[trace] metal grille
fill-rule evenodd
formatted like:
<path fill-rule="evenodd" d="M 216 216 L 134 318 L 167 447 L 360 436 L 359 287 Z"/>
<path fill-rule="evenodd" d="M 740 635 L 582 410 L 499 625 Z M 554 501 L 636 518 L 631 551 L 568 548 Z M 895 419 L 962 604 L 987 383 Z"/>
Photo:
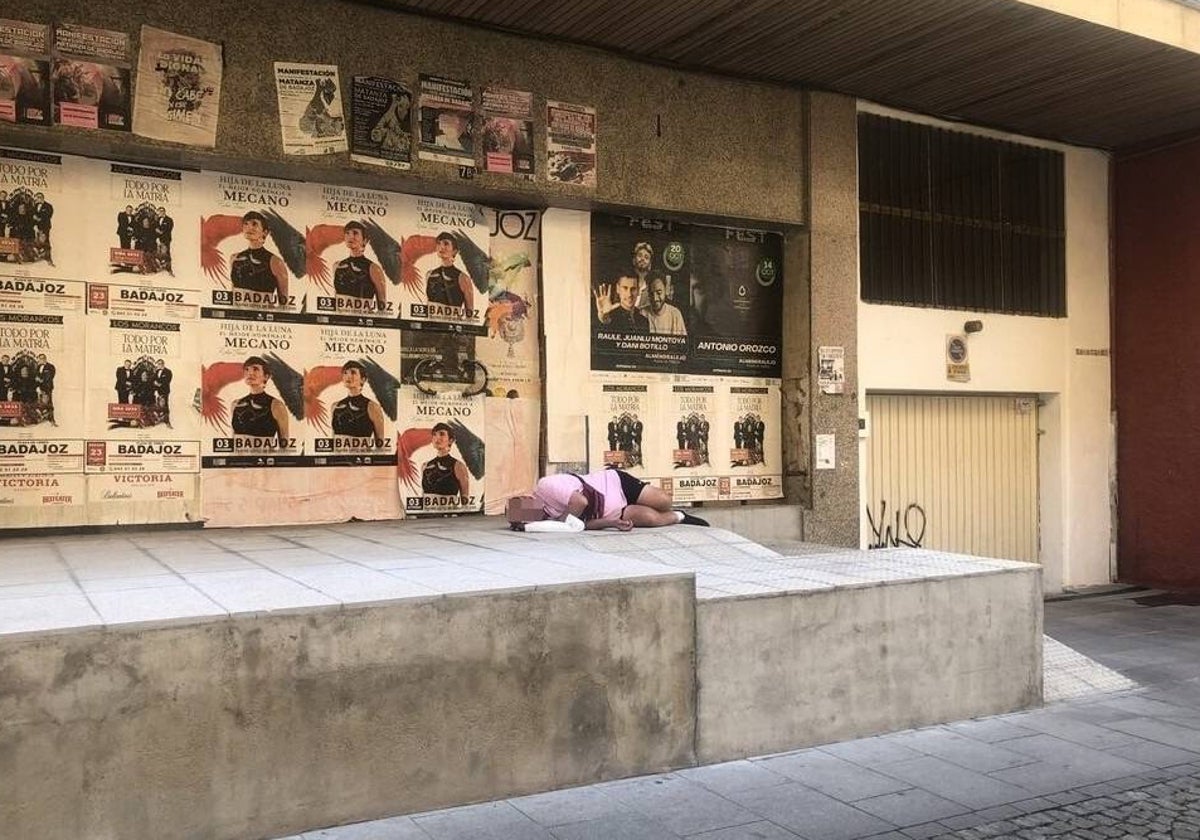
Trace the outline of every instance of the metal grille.
<path fill-rule="evenodd" d="M 1056 317 L 1065 317 L 1065 240 L 1062 154 L 1055 151 L 864 113 L 859 116 L 860 267 L 863 301 Z"/>
<path fill-rule="evenodd" d="M 1033 562 L 1039 560 L 1038 527 L 1037 404 L 1034 396 L 871 394 L 866 399 L 871 424 L 868 445 L 868 495 L 866 515 L 869 548 L 902 545 Z"/>

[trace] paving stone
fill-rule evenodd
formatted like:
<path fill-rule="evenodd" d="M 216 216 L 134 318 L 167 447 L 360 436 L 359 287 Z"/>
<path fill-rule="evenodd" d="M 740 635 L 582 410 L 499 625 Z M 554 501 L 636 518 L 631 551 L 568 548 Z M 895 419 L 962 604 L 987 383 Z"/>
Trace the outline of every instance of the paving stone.
<path fill-rule="evenodd" d="M 817 750 L 774 757 L 755 762 L 757 766 L 786 777 L 843 802 L 849 802 L 908 789 L 911 785 L 861 766 L 857 764 Z"/>

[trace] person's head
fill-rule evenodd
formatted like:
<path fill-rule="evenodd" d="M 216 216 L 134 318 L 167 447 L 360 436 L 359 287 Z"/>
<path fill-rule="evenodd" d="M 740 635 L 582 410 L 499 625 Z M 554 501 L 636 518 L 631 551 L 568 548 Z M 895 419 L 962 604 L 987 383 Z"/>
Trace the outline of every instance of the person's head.
<path fill-rule="evenodd" d="M 129 359 L 125 359 L 123 363 L 124 367 L 128 369 L 132 367 L 132 361 Z"/>
<path fill-rule="evenodd" d="M 647 288 L 650 309 L 655 315 L 659 315 L 662 311 L 666 302 L 666 283 L 664 278 L 658 275 L 654 275 L 647 281 Z"/>
<path fill-rule="evenodd" d="M 245 383 L 252 393 L 261 393 L 264 389 L 271 376 L 271 369 L 269 363 L 260 356 L 252 356 L 247 358 L 243 365 L 243 374 Z"/>
<path fill-rule="evenodd" d="M 352 395 L 357 395 L 361 393 L 365 374 L 365 370 L 362 364 L 356 361 L 352 360 L 346 362 L 342 367 L 341 371 L 343 384 Z"/>
<path fill-rule="evenodd" d="M 142 369 L 139 374 L 139 381 L 145 383 L 149 381 L 149 373 L 146 369 Z"/>
<path fill-rule="evenodd" d="M 365 227 L 361 222 L 355 221 L 350 221 L 344 225 L 343 232 L 345 245 L 352 255 L 359 256 L 363 253 L 366 243 L 366 232 Z"/>
<path fill-rule="evenodd" d="M 47 358 L 44 354 L 40 354 L 36 357 L 39 364 L 43 364 L 47 362 Z"/>
<path fill-rule="evenodd" d="M 133 213 L 133 209 L 132 205 L 127 205 L 125 208 L 125 213 L 127 214 L 131 214 Z"/>
<path fill-rule="evenodd" d="M 438 256 L 445 265 L 451 264 L 454 260 L 458 252 L 458 243 L 454 236 L 448 232 L 442 232 L 436 238 L 435 242 L 436 252 Z"/>
<path fill-rule="evenodd" d="M 267 221 L 265 216 L 257 211 L 250 211 L 242 216 L 243 235 L 253 247 L 260 247 L 265 240 L 267 232 Z"/>
<path fill-rule="evenodd" d="M 159 206 L 156 210 L 158 216 L 162 217 L 166 215 L 166 211 L 165 207 Z"/>
<path fill-rule="evenodd" d="M 708 292 L 703 282 L 697 276 L 692 276 L 689 283 L 690 301 L 691 308 L 698 314 L 703 317 L 706 312 L 708 304 Z"/>
<path fill-rule="evenodd" d="M 39 192 L 34 195 L 34 201 L 40 203 L 44 201 L 44 197 L 43 193 Z"/>
<path fill-rule="evenodd" d="M 638 284 L 637 278 L 625 276 L 618 279 L 616 283 L 616 290 L 619 304 L 621 308 L 632 311 L 635 307 L 637 298 Z"/>
<path fill-rule="evenodd" d="M 643 274 L 648 271 L 652 263 L 653 255 L 653 248 L 648 242 L 639 242 L 634 246 L 633 253 L 633 265 L 638 272 Z"/>
<path fill-rule="evenodd" d="M 432 442 L 435 449 L 440 456 L 448 453 L 454 441 L 454 432 L 448 424 L 439 422 L 432 429 Z"/>
<path fill-rule="evenodd" d="M 165 366 L 165 363 L 164 359 L 156 359 L 155 365 L 156 369 L 162 370 Z"/>

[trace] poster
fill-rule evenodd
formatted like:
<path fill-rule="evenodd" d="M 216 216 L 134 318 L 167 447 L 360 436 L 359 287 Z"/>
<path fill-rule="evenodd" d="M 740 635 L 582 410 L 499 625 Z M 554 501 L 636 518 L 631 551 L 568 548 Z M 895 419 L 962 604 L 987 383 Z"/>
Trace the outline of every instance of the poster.
<path fill-rule="evenodd" d="M 400 369 L 402 381 L 407 385 L 416 385 L 419 376 L 422 385 L 431 390 L 449 390 L 461 393 L 476 385 L 479 371 L 469 363 L 475 359 L 477 342 L 475 336 L 458 332 L 449 332 L 437 329 L 403 329 L 401 336 L 401 352 Z M 429 361 L 418 370 L 418 365 L 425 360 Z M 463 386 L 451 388 L 448 383 L 453 383 Z"/>
<path fill-rule="evenodd" d="M 465 398 L 454 394 L 427 396 L 406 385 L 401 403 L 403 419 L 397 441 L 397 483 L 406 515 L 422 515 L 478 512 L 482 509 L 485 472 L 484 397 Z"/>
<path fill-rule="evenodd" d="M 64 239 L 79 235 L 80 231 L 72 229 L 72 205 L 84 203 L 79 188 L 86 176 L 79 171 L 82 159 L 48 153 L 0 147 L 0 271 L 17 275 L 78 278 L 84 275 L 78 249 L 57 247 Z M 69 202 L 65 190 L 68 183 L 75 186 Z"/>
<path fill-rule="evenodd" d="M 533 127 L 532 118 L 532 92 L 489 87 L 483 89 L 481 96 L 482 134 L 484 169 L 489 172 L 522 175 L 532 179 L 534 171 Z"/>
<path fill-rule="evenodd" d="M 479 335 L 486 333 L 485 317 L 490 274 L 488 226 L 482 210 L 478 205 L 428 197 L 416 197 L 414 207 L 416 216 L 403 243 L 402 285 L 399 291 L 400 315 L 408 328 L 427 328 L 432 326 Z"/>
<path fill-rule="evenodd" d="M 660 417 L 654 387 L 648 384 L 622 383 L 598 383 L 594 387 L 590 416 L 590 465 L 592 470 L 610 466 L 621 468 L 641 478 L 669 473 L 661 459 L 666 449 L 660 443 L 659 423 L 654 419 Z"/>
<path fill-rule="evenodd" d="M 78 281 L 26 276 L 13 276 L 5 274 L 6 265 L 0 264 L 0 313 L 18 313 L 33 312 L 82 314 L 85 310 L 86 287 L 83 282 Z"/>
<path fill-rule="evenodd" d="M 318 194 L 319 208 L 306 232 L 306 250 L 310 284 L 308 312 L 392 318 L 397 316 L 398 287 L 402 280 L 402 225 L 411 220 L 413 199 L 403 195 L 351 187 L 313 185 Z"/>
<path fill-rule="evenodd" d="M 421 74 L 419 81 L 419 152 L 422 159 L 474 167 L 475 163 L 474 124 L 474 92 L 468 81 Z"/>
<path fill-rule="evenodd" d="M 821 394 L 843 394 L 845 388 L 844 347 L 822 346 L 818 348 L 818 383 Z"/>
<path fill-rule="evenodd" d="M 315 155 L 348 151 L 348 146 L 338 69 L 336 65 L 275 62 L 274 67 L 284 154 L 296 155 Z"/>
<path fill-rule="evenodd" d="M 50 125 L 52 115 L 50 85 L 49 26 L 42 24 L 0 19 L 0 121 L 36 125 Z"/>
<path fill-rule="evenodd" d="M 728 458 L 728 495 L 722 494 L 721 498 L 740 499 L 778 498 L 783 496 L 782 475 L 782 449 L 780 429 L 781 405 L 779 383 L 765 381 L 735 380 L 728 385 L 725 400 L 727 407 L 723 421 L 721 450 Z"/>
<path fill-rule="evenodd" d="M 499 397 L 538 397 L 540 392 L 540 356 L 538 306 L 538 267 L 541 214 L 537 211 L 489 210 L 484 211 L 490 228 L 488 305 L 485 314 L 487 333 L 475 340 L 475 356 L 489 371 L 489 394 Z"/>
<path fill-rule="evenodd" d="M 84 441 L 80 439 L 51 438 L 15 441 L 0 436 L 0 520 L 0 527 L 27 527 L 54 524 L 78 524 L 85 520 L 86 482 L 84 474 Z M 50 509 L 68 508 L 66 523 L 63 516 L 54 516 Z"/>
<path fill-rule="evenodd" d="M 596 139 L 596 110 L 591 107 L 560 102 L 548 101 L 546 115 L 547 145 L 547 179 L 552 182 L 575 185 L 594 189 L 596 185 L 597 146 Z"/>
<path fill-rule="evenodd" d="M 318 466 L 389 466 L 395 463 L 396 424 L 400 407 L 400 382 L 397 369 L 400 353 L 400 327 L 395 320 L 378 319 L 369 325 L 361 323 L 364 319 L 322 315 L 315 327 L 316 348 L 310 365 L 304 374 L 305 414 L 313 465 Z"/>
<path fill-rule="evenodd" d="M 307 288 L 306 223 L 312 208 L 306 183 L 222 173 L 200 175 L 201 185 L 188 193 L 191 212 L 200 216 L 199 277 L 206 291 L 206 302 L 213 307 L 291 313 L 303 312 Z"/>
<path fill-rule="evenodd" d="M 86 160 L 89 183 L 93 188 L 87 199 L 89 220 L 86 230 L 86 275 L 93 280 L 115 275 L 118 282 L 179 285 L 171 277 L 194 278 L 196 272 L 187 270 L 197 261 L 195 228 L 184 223 L 185 184 L 193 186 L 195 176 L 176 170 Z"/>
<path fill-rule="evenodd" d="M 84 128 L 129 131 L 131 127 L 131 85 L 129 37 L 127 33 L 62 23 L 55 25 L 52 83 L 55 124 Z"/>
<path fill-rule="evenodd" d="M 669 437 L 665 444 L 671 450 L 672 480 L 675 501 L 693 501 L 717 498 L 717 475 L 727 472 L 723 463 L 718 470 L 716 462 L 720 456 L 720 447 L 714 448 L 714 432 L 720 428 L 718 397 L 713 383 L 676 384 L 662 385 L 665 395 L 666 423 L 654 424 Z"/>
<path fill-rule="evenodd" d="M 407 86 L 391 79 L 367 76 L 355 76 L 352 81 L 351 94 L 351 128 L 350 142 L 351 160 L 358 162 L 401 170 L 411 169 L 413 148 L 412 125 L 412 92 Z"/>
<path fill-rule="evenodd" d="M 143 137 L 209 148 L 215 147 L 223 70 L 223 50 L 221 45 L 143 25 L 141 29 L 133 128 L 135 132 Z"/>
<path fill-rule="evenodd" d="M 24 439 L 57 438 L 82 439 L 84 435 L 83 414 L 84 372 L 83 354 L 78 351 L 84 324 L 81 316 L 74 313 L 0 312 L 0 440 L 18 438 Z"/>
<path fill-rule="evenodd" d="M 200 347 L 201 367 L 200 401 L 203 468 L 283 467 L 304 465 L 306 431 L 303 424 L 306 399 L 304 376 L 316 344 L 311 327 L 301 316 L 203 309 Z"/>
<path fill-rule="evenodd" d="M 593 214 L 591 225 L 592 370 L 661 372 L 763 377 L 778 377 L 781 373 L 782 317 L 782 236 L 766 232 L 683 224 L 662 220 Z"/>

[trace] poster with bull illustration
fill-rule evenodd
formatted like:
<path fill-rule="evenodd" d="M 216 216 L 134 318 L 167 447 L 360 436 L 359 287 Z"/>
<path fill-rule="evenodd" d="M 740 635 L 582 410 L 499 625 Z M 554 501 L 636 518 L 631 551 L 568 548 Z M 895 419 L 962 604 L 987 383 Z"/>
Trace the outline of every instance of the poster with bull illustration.
<path fill-rule="evenodd" d="M 0 121 L 36 125 L 50 125 L 52 115 L 50 85 L 49 25 L 0 18 Z"/>
<path fill-rule="evenodd" d="M 310 185 L 298 182 L 224 173 L 205 173 L 197 188 L 188 190 L 190 225 L 199 222 L 199 264 L 197 274 L 206 292 L 205 298 L 207 307 L 282 313 L 304 312 L 309 272 L 307 260 L 306 233 L 313 207 Z"/>
<path fill-rule="evenodd" d="M 132 130 L 131 97 L 130 40 L 127 33 L 93 28 L 67 23 L 60 23 L 55 26 L 52 84 L 55 124 L 89 129 Z"/>
<path fill-rule="evenodd" d="M 348 151 L 346 125 L 342 103 L 342 90 L 337 66 L 282 62 L 275 62 L 274 66 L 284 153 L 294 155 L 315 155 Z"/>

